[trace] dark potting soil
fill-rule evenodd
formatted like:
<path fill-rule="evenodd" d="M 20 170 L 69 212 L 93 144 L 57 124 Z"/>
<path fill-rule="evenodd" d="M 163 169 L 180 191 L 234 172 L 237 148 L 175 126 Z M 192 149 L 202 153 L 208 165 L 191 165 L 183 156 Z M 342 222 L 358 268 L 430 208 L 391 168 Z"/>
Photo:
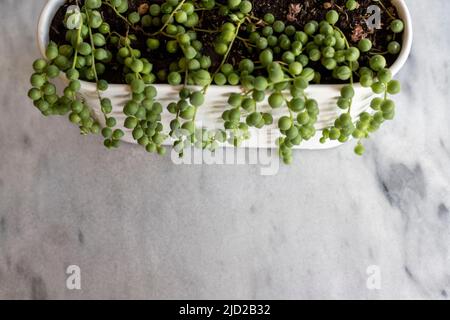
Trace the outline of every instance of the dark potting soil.
<path fill-rule="evenodd" d="M 311 20 L 322 21 L 329 9 L 333 9 L 341 13 L 339 21 L 336 25 L 341 29 L 351 44 L 356 45 L 361 38 L 371 39 L 373 46 L 371 53 L 385 53 L 392 36 L 387 27 L 392 18 L 398 18 L 398 14 L 390 0 L 375 1 L 371 0 L 358 0 L 359 8 L 351 12 L 345 9 L 346 0 L 253 0 L 253 15 L 262 18 L 267 13 L 271 13 L 279 20 L 285 21 L 287 25 L 293 25 L 299 30 L 303 30 L 304 25 Z M 171 62 L 180 60 L 182 54 L 169 54 L 163 49 L 149 52 L 146 46 L 147 37 L 144 32 L 148 34 L 158 31 L 159 28 L 151 27 L 143 30 L 130 30 L 130 33 L 137 35 L 137 41 L 132 42 L 132 47 L 138 49 L 142 52 L 142 56 L 147 58 L 154 66 L 154 72 L 165 69 L 166 70 Z M 58 44 L 66 44 L 65 35 L 64 16 L 68 6 L 75 4 L 77 0 L 67 0 L 65 4 L 58 10 L 51 24 L 50 39 Z M 223 58 L 214 52 L 213 44 L 216 34 L 197 31 L 198 37 L 204 45 L 203 53 L 210 56 L 212 60 L 212 65 L 210 71 L 214 72 L 220 64 Z M 199 29 L 219 30 L 227 18 L 219 15 L 218 10 L 201 11 Z M 258 62 L 258 55 L 250 52 L 242 41 L 236 40 L 227 62 L 237 66 L 242 59 L 248 58 Z M 101 10 L 104 20 L 111 25 L 111 29 L 123 35 L 128 31 L 125 22 L 118 18 L 111 8 L 104 5 Z M 370 31 L 365 22 L 368 17 L 367 8 L 372 5 L 380 5 L 381 1 L 382 13 L 381 17 L 382 29 Z M 126 83 L 122 71 L 123 66 L 117 63 L 112 62 L 107 65 L 105 74 L 101 77 L 111 83 Z M 310 64 L 314 69 L 321 72 L 322 78 L 320 83 L 339 83 L 339 81 L 331 77 L 331 73 L 318 62 Z M 155 3 L 162 4 L 164 0 L 129 0 L 129 11 L 136 11 L 144 3 L 151 4 Z M 366 65 L 371 55 L 363 53 L 360 60 L 361 65 Z M 389 66 L 393 64 L 397 56 L 385 54 Z M 114 53 L 118 50 L 111 46 L 107 48 Z M 228 0 L 216 0 L 216 2 L 224 4 Z M 84 0 L 78 1 L 83 4 Z M 247 32 L 242 28 L 243 33 Z M 396 39 L 401 43 L 400 39 Z"/>

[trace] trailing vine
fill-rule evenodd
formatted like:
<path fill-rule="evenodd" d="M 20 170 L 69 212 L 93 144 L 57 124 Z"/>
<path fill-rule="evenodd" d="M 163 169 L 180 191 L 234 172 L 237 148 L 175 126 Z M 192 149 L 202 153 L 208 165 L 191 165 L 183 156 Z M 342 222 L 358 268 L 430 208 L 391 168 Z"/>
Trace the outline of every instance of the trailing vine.
<path fill-rule="evenodd" d="M 397 56 L 402 48 L 397 38 L 404 30 L 403 22 L 388 12 L 390 21 L 388 29 L 392 34 L 384 52 L 373 51 L 373 43 L 363 36 L 354 46 L 337 24 L 344 14 L 358 8 L 358 1 L 348 0 L 343 7 L 330 7 L 322 21 L 307 21 L 302 29 L 276 18 L 271 12 L 259 18 L 254 15 L 252 2 L 247 0 L 166 0 L 161 4 L 143 1 L 139 7 L 131 9 L 128 0 L 78 0 L 68 8 L 65 19 L 65 43 L 49 42 L 45 59 L 37 59 L 33 65 L 35 72 L 31 78 L 32 89 L 27 93 L 44 116 L 68 115 L 70 121 L 78 126 L 82 134 L 102 134 L 106 148 L 117 148 L 125 134 L 121 127 L 129 129 L 137 143 L 150 152 L 165 154 L 164 144 L 169 140 L 173 142 L 173 149 L 182 157 L 186 148 L 195 147 L 213 151 L 227 142 L 235 146 L 250 138 L 251 127 L 259 129 L 276 123 L 279 130 L 278 144 L 280 157 L 287 163 L 293 162 L 293 148 L 317 135 L 317 122 L 320 110 L 318 102 L 307 94 L 310 84 L 319 83 L 326 72 L 337 82 L 343 84 L 336 106 L 341 111 L 334 124 L 321 130 L 321 144 L 333 139 L 344 143 L 351 138 L 358 140 L 354 151 L 361 156 L 364 152 L 363 140 L 379 129 L 383 122 L 394 119 L 395 105 L 389 96 L 400 92 L 400 83 L 392 78 L 385 55 Z M 223 129 L 197 127 L 198 108 L 208 108 L 204 104 L 210 85 L 241 85 L 242 93 L 231 93 L 228 98 L 228 106 L 222 113 Z M 113 108 L 111 100 L 102 96 L 110 84 L 104 78 L 113 64 L 120 66 L 124 80 L 130 87 L 131 93 L 123 108 L 125 122 L 120 124 L 112 114 Z M 371 111 L 352 115 L 356 76 L 362 86 L 369 88 L 378 96 L 371 101 Z M 94 82 L 103 117 L 102 126 L 79 93 L 82 85 L 81 80 Z M 179 88 L 178 100 L 165 105 L 159 101 L 155 83 L 166 83 Z M 223 20 L 219 28 L 205 29 L 208 10 L 217 14 Z M 53 81 L 62 71 L 69 81 L 62 95 L 58 95 Z M 165 68 L 155 67 L 155 54 L 162 51 L 173 60 Z M 105 19 L 104 11 L 112 12 L 122 27 L 114 29 Z M 169 128 L 164 127 L 162 117 L 165 107 L 173 117 Z M 244 53 L 240 60 L 231 59 L 231 54 L 238 47 Z M 276 119 L 273 113 L 276 110 L 284 114 Z M 145 48 L 136 40 L 145 38 Z M 213 39 L 211 44 L 201 39 Z"/>

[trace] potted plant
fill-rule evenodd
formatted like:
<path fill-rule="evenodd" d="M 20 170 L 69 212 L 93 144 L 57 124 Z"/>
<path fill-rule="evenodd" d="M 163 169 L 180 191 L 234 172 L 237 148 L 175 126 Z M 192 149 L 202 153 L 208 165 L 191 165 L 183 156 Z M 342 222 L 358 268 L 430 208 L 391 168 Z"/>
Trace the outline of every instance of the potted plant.
<path fill-rule="evenodd" d="M 403 0 L 334 0 L 326 1 L 306 0 L 299 2 L 264 0 L 49 0 L 41 15 L 38 30 L 39 46 L 44 57 L 35 61 L 29 96 L 44 115 L 68 115 L 70 121 L 79 126 L 82 134 L 102 134 L 107 148 L 119 147 L 120 141 L 139 143 L 149 152 L 165 153 L 165 145 L 173 144 L 173 149 L 182 156 L 185 149 L 193 146 L 213 151 L 221 145 L 279 148 L 282 159 L 287 163 L 292 162 L 292 148 L 315 149 L 330 148 L 356 138 L 355 152 L 360 155 L 365 151 L 361 142 L 388 120 L 394 118 L 395 104 L 389 97 L 401 91 L 399 82 L 392 79 L 405 63 L 411 49 L 412 31 L 410 15 Z M 379 29 L 368 27 L 369 5 L 377 5 L 381 12 Z M 52 79 L 61 75 L 66 85 L 62 94 L 58 94 Z"/>

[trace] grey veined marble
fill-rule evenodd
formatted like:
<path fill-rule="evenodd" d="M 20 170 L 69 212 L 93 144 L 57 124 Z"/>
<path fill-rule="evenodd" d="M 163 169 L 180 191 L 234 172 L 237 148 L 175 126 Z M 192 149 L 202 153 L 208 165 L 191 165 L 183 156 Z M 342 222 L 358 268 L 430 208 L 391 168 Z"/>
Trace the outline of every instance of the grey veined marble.
<path fill-rule="evenodd" d="M 449 105 L 450 43 L 442 37 L 450 32 L 450 20 L 440 18 L 441 13 L 450 11 L 450 0 L 408 1 L 415 24 L 415 40 L 411 58 L 399 76 L 404 85 L 403 93 L 397 98 L 399 107 L 397 119 L 388 125 L 367 144 L 368 153 L 362 158 L 354 157 L 351 145 L 324 152 L 297 152 L 295 165 L 281 168 L 276 176 L 261 176 L 259 168 L 253 165 L 203 166 L 174 165 L 170 160 L 148 155 L 139 148 L 127 145 L 115 152 L 105 151 L 98 137 L 82 137 L 64 118 L 44 119 L 32 107 L 26 96 L 32 60 L 39 54 L 35 42 L 35 28 L 43 0 L 0 0 L 0 23 L 0 107 L 0 298 L 22 299 L 159 298 L 247 298 L 329 299 L 344 298 L 448 299 L 450 295 L 450 110 Z M 81 290 L 67 290 L 66 285 L 66 268 L 71 265 L 79 266 L 81 273 Z"/>

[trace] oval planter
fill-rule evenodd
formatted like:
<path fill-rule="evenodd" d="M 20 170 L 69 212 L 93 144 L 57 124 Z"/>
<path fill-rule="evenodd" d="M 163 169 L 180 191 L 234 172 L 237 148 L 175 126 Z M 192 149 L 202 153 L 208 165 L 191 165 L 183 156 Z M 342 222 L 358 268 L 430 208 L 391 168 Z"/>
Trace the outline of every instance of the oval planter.
<path fill-rule="evenodd" d="M 319 131 L 331 125 L 340 113 L 339 109 L 336 105 L 342 85 L 312 84 L 306 91 L 309 97 L 316 99 L 319 104 L 320 112 L 316 126 L 318 132 L 311 140 L 303 142 L 297 149 L 327 149 L 342 145 L 336 141 L 330 141 L 323 145 L 319 141 L 321 135 Z M 199 109 L 197 119 L 197 125 L 210 129 L 223 128 L 223 122 L 221 116 L 226 107 L 229 94 L 235 92 L 241 92 L 240 86 L 211 86 L 207 93 L 204 106 Z M 111 99 L 113 106 L 113 115 L 118 121 L 119 126 L 126 134 L 122 140 L 131 143 L 135 143 L 130 131 L 122 126 L 126 118 L 122 111 L 125 103 L 129 100 L 131 93 L 129 86 L 121 84 L 109 85 L 108 91 L 102 92 L 103 97 Z M 399 15 L 405 23 L 405 29 L 403 37 L 402 50 L 397 60 L 390 68 L 394 75 L 398 73 L 405 63 L 410 53 L 413 39 L 411 16 L 404 0 L 392 0 L 393 4 L 397 7 Z M 52 19 L 64 0 L 49 0 L 41 13 L 38 28 L 38 41 L 41 52 L 45 57 L 45 49 L 49 41 L 49 32 Z M 275 121 L 273 126 L 268 126 L 261 129 L 250 129 L 252 138 L 244 143 L 243 147 L 275 148 L 279 133 Z M 370 102 L 374 95 L 370 88 L 363 88 L 360 84 L 355 84 L 355 96 L 352 109 L 352 117 L 356 118 L 361 113 L 368 110 Z M 82 80 L 80 93 L 102 124 L 103 117 L 97 96 L 96 85 Z M 166 106 L 170 103 L 178 100 L 179 87 L 162 84 L 155 85 L 158 92 L 157 100 Z M 169 124 L 173 117 L 166 109 L 162 116 L 162 122 L 166 128 Z M 275 119 L 282 114 L 282 110 L 272 110 Z M 266 102 L 261 105 L 262 111 L 271 109 Z M 166 144 L 170 144 L 169 139 Z"/>

